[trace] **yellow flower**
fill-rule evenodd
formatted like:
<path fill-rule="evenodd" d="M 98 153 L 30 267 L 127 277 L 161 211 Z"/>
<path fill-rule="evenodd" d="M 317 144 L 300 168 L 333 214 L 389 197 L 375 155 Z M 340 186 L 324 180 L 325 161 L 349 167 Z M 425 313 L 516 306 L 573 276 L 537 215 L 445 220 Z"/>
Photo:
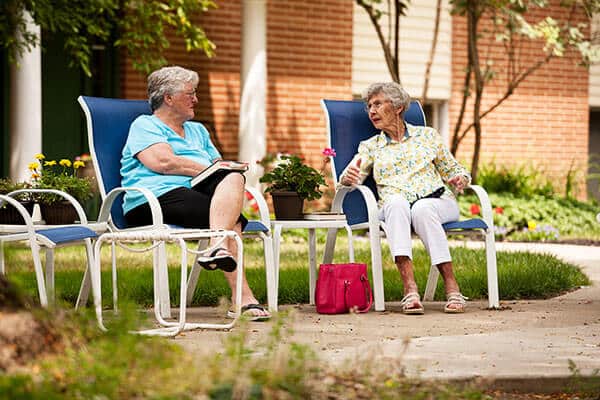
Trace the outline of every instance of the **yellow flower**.
<path fill-rule="evenodd" d="M 66 159 L 61 159 L 59 162 L 60 165 L 66 167 L 71 167 L 72 164 L 70 160 Z"/>
<path fill-rule="evenodd" d="M 535 221 L 528 221 L 528 229 L 529 231 L 533 231 L 535 230 L 537 225 L 536 225 Z"/>
<path fill-rule="evenodd" d="M 83 161 L 77 160 L 78 161 L 74 161 L 73 166 L 74 169 L 77 169 L 81 167 L 85 167 L 85 163 Z"/>
<path fill-rule="evenodd" d="M 40 166 L 41 165 L 37 162 L 32 162 L 28 164 L 28 169 L 32 171 L 37 170 Z"/>
<path fill-rule="evenodd" d="M 44 162 L 44 166 L 53 166 L 57 164 L 55 160 L 50 160 L 52 161 L 48 161 Z"/>
<path fill-rule="evenodd" d="M 34 157 L 36 159 L 41 161 L 41 160 L 45 159 L 45 155 L 41 153 L 37 153 Z"/>
<path fill-rule="evenodd" d="M 40 175 L 36 173 L 32 173 L 31 176 L 32 179 L 39 179 L 40 177 Z"/>

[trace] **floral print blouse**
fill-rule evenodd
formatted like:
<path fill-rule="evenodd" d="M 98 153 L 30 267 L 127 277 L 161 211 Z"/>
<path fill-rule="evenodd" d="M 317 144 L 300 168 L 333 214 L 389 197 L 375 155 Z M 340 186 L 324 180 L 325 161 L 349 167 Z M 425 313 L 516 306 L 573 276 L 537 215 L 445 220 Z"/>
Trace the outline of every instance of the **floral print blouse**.
<path fill-rule="evenodd" d="M 457 175 L 465 176 L 470 184 L 470 175 L 464 167 L 454 158 L 436 130 L 430 127 L 416 126 L 406 124 L 405 134 L 400 142 L 393 140 L 383 132 L 359 143 L 358 152 L 349 165 L 355 165 L 359 157 L 361 161 L 361 174 L 363 181 L 372 171 L 377 187 L 381 205 L 393 195 L 400 194 L 411 203 L 432 193 L 443 186 L 446 188 L 443 197 L 454 197 L 445 182 Z"/>

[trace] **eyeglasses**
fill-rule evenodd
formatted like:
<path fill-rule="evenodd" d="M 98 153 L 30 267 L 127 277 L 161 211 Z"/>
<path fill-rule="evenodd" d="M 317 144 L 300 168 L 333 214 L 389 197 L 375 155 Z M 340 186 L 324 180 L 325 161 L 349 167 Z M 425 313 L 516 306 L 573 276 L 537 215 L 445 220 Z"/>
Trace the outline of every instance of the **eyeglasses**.
<path fill-rule="evenodd" d="M 382 102 L 378 101 L 376 101 L 370 104 L 366 104 L 365 106 L 365 110 L 368 112 L 370 112 L 373 107 L 376 110 L 374 111 L 379 111 L 379 110 L 385 103 L 389 103 L 390 101 L 388 100 L 386 100 Z"/>
<path fill-rule="evenodd" d="M 180 92 L 182 93 L 186 96 L 190 98 L 197 98 L 197 94 L 196 90 L 192 90 L 194 91 L 184 92 Z"/>

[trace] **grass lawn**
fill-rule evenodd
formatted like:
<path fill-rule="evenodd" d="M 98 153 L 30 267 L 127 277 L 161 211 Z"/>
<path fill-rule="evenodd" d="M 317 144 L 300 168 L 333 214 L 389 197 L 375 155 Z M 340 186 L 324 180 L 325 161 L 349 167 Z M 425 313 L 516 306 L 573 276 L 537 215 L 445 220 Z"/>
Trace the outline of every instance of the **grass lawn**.
<path fill-rule="evenodd" d="M 551 297 L 589 283 L 587 277 L 575 266 L 564 262 L 550 255 L 498 252 L 498 264 L 500 299 L 505 300 L 543 298 Z M 284 235 L 282 246 L 279 297 L 279 304 L 308 303 L 308 259 L 306 237 L 301 234 Z M 147 307 L 152 304 L 152 274 L 150 253 L 142 254 L 130 253 L 118 248 L 118 288 L 120 298 Z M 452 249 L 456 275 L 464 295 L 472 299 L 482 299 L 487 297 L 487 286 L 484 250 L 475 250 L 457 247 Z M 85 265 L 84 249 L 78 246 L 58 249 L 55 256 L 57 297 L 71 304 L 75 302 Z M 5 251 L 7 275 L 29 294 L 37 298 L 37 291 L 29 248 L 24 245 L 10 244 Z M 250 240 L 245 243 L 245 265 L 247 278 L 259 301 L 266 302 L 266 288 L 264 264 L 261 243 Z M 217 305 L 222 297 L 229 298 L 229 289 L 222 273 L 202 272 L 193 300 L 193 305 Z M 403 289 L 400 276 L 393 263 L 386 244 L 384 244 L 383 256 L 384 266 L 384 287 L 386 301 L 396 301 L 402 298 Z M 414 254 L 415 274 L 421 293 L 424 291 L 429 267 L 429 259 L 422 246 L 416 246 Z M 178 249 L 169 246 L 169 274 L 172 300 L 174 304 L 179 302 L 179 292 L 173 288 L 179 287 Z M 104 302 L 110 302 L 110 260 L 109 247 L 105 246 L 102 253 Z M 370 264 L 370 250 L 366 241 L 358 239 L 355 243 L 356 261 Z M 347 245 L 346 237 L 339 237 L 334 262 L 345 262 Z M 435 299 L 443 299 L 443 286 L 440 278 Z M 320 236 L 318 249 L 322 250 L 324 237 Z"/>
<path fill-rule="evenodd" d="M 123 302 L 120 313 L 111 320 L 111 329 L 106 333 L 98 331 L 90 308 L 76 314 L 71 307 L 47 310 L 37 309 L 32 314 L 41 324 L 41 329 L 28 329 L 27 334 L 37 341 L 52 341 L 51 351 L 33 356 L 26 365 L 9 373 L 0 373 L 0 398 L 21 399 L 101 398 L 112 399 L 187 399 L 196 398 L 219 399 L 243 398 L 336 399 L 368 398 L 377 399 L 491 399 L 489 395 L 477 387 L 477 381 L 465 386 L 442 382 L 432 382 L 406 378 L 400 368 L 365 364 L 358 368 L 351 363 L 345 366 L 330 366 L 318 358 L 318 354 L 306 345 L 290 342 L 286 311 L 273 317 L 271 331 L 257 343 L 248 344 L 248 328 L 242 321 L 236 330 L 225 335 L 222 351 L 199 359 L 171 341 L 128 334 L 140 324 L 145 315 L 136 311 L 139 305 L 149 306 L 152 296 L 150 255 L 131 254 L 119 249 L 119 295 Z M 552 256 L 526 253 L 498 253 L 500 296 L 504 299 L 549 297 L 590 282 L 579 269 Z M 307 243 L 303 235 L 286 235 L 283 247 L 279 297 L 281 303 L 307 303 L 308 298 Z M 485 251 L 455 248 L 451 250 L 455 261 L 457 277 L 465 295 L 474 298 L 486 298 Z M 75 301 L 85 264 L 84 251 L 78 247 L 58 249 L 55 260 L 57 291 L 60 298 L 71 303 Z M 12 244 L 5 249 L 7 274 L 37 300 L 37 293 L 30 252 L 26 246 Z M 265 274 L 260 243 L 248 241 L 244 247 L 248 278 L 260 301 L 266 301 Z M 194 299 L 195 304 L 213 305 L 230 294 L 222 274 L 203 272 Z M 385 246 L 383 256 L 386 300 L 398 300 L 403 295 L 400 279 Z M 415 250 L 416 278 L 423 291 L 429 264 L 425 251 L 420 247 Z M 173 301 L 177 301 L 178 270 L 177 251 L 171 246 L 168 250 Z M 109 299 L 110 257 L 107 246 L 103 254 L 103 282 L 105 299 Z M 370 255 L 367 241 L 356 241 L 356 261 L 369 263 Z M 345 238 L 340 238 L 335 260 L 342 263 L 346 257 L 341 250 L 346 248 Z"/>

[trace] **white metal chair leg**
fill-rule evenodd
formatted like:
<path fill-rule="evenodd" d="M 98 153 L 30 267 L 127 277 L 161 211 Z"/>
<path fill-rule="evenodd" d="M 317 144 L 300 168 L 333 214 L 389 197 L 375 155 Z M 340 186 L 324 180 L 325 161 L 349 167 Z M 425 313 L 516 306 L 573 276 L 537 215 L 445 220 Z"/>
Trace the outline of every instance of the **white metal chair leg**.
<path fill-rule="evenodd" d="M 158 248 L 160 261 L 158 267 L 159 288 L 160 306 L 161 304 L 160 312 L 163 318 L 171 318 L 170 298 L 169 293 L 169 285 L 168 270 L 167 259 L 166 246 L 163 242 Z"/>
<path fill-rule="evenodd" d="M 200 273 L 202 269 L 198 263 L 199 254 L 196 254 L 189 276 L 187 279 L 187 292 L 186 305 L 190 306 L 192 302 L 194 293 L 196 288 Z M 208 240 L 200 240 L 198 243 L 197 250 L 200 250 L 206 248 L 208 244 Z"/>
<path fill-rule="evenodd" d="M 156 253 L 161 248 L 165 249 L 165 241 L 175 241 L 180 245 L 181 255 L 180 297 L 179 318 L 177 322 L 167 322 L 161 314 L 161 297 L 155 289 L 154 294 L 155 305 L 154 309 L 155 317 L 162 328 L 150 329 L 137 332 L 146 335 L 175 336 L 183 330 L 196 329 L 231 329 L 241 314 L 242 300 L 243 266 L 243 244 L 239 236 L 234 231 L 221 231 L 217 232 L 224 238 L 228 237 L 236 240 L 238 248 L 237 254 L 238 266 L 236 270 L 235 303 L 235 310 L 238 317 L 226 324 L 186 323 L 187 277 L 187 249 L 184 239 L 193 239 L 200 235 L 215 234 L 215 232 L 186 232 L 179 234 L 167 231 L 168 232 L 141 232 L 109 233 L 101 235 L 94 247 L 94 262 L 90 272 L 91 277 L 95 311 L 100 328 L 106 331 L 102 316 L 101 290 L 100 255 L 101 244 L 105 241 L 152 240 L 153 246 L 146 250 L 152 250 Z M 160 276 L 161 262 L 153 263 L 153 276 L 158 280 Z M 156 289 L 160 288 L 155 285 Z"/>
<path fill-rule="evenodd" d="M 30 248 L 31 248 L 34 267 L 40 300 L 40 304 L 44 307 L 48 307 L 48 299 L 47 295 L 44 275 L 40 257 L 40 246 L 36 242 L 34 238 L 30 238 L 29 241 Z"/>
<path fill-rule="evenodd" d="M 113 242 L 111 242 L 111 281 L 112 285 L 113 303 L 113 308 L 116 313 L 118 310 L 118 294 L 117 275 L 116 244 Z"/>
<path fill-rule="evenodd" d="M 267 299 L 269 311 L 273 312 L 277 312 L 277 304 L 278 290 L 276 280 L 275 264 L 273 250 L 273 241 L 270 235 L 261 232 L 260 236 L 263 242 L 263 246 L 265 265 L 267 292 Z"/>
<path fill-rule="evenodd" d="M 49 304 L 55 304 L 55 290 L 54 257 L 54 249 L 52 248 L 46 247 L 45 252 L 46 256 L 45 263 L 45 273 L 46 289 L 48 297 Z"/>
<path fill-rule="evenodd" d="M 337 236 L 337 228 L 329 228 L 327 231 L 326 241 L 325 248 L 323 256 L 323 263 L 328 264 L 333 261 L 336 242 Z"/>
<path fill-rule="evenodd" d="M 4 242 L 0 241 L 0 274 L 4 275 L 5 274 L 5 270 L 4 251 Z"/>
<path fill-rule="evenodd" d="M 158 273 L 160 262 L 161 264 L 160 256 L 159 247 L 156 242 L 152 243 L 157 246 L 152 250 L 153 252 L 153 304 L 155 309 L 159 307 L 160 301 L 160 295 L 159 297 L 160 289 L 160 285 Z M 161 315 L 161 318 L 165 318 L 165 317 Z"/>
<path fill-rule="evenodd" d="M 309 304 L 314 305 L 315 303 L 315 292 L 317 276 L 316 259 L 316 236 L 314 228 L 308 228 L 309 260 Z"/>
<path fill-rule="evenodd" d="M 352 230 L 347 224 L 345 228 L 347 232 L 348 241 L 349 261 L 352 263 L 356 262 L 355 261 L 354 252 L 353 241 L 353 237 Z"/>
<path fill-rule="evenodd" d="M 499 294 L 498 283 L 497 264 L 495 244 L 494 232 L 489 229 L 485 236 L 486 250 L 487 280 L 488 280 L 488 292 L 489 308 L 499 308 Z"/>
<path fill-rule="evenodd" d="M 86 305 L 91 287 L 91 278 L 90 271 L 93 266 L 93 261 L 94 253 L 92 241 L 90 238 L 84 240 L 87 259 L 87 267 L 84 274 L 75 307 L 77 309 Z"/>
<path fill-rule="evenodd" d="M 323 263 L 331 263 L 333 260 L 338 230 L 337 228 L 329 228 L 327 234 L 325 249 L 323 257 Z M 348 248 L 349 262 L 353 263 L 355 260 L 353 242 L 353 237 L 352 230 L 350 226 L 346 225 L 345 228 L 348 238 Z"/>
<path fill-rule="evenodd" d="M 281 236 L 282 226 L 276 225 L 273 229 L 273 243 L 274 277 L 274 290 L 276 294 L 272 305 L 268 305 L 276 310 L 278 309 L 278 293 L 279 279 L 280 257 L 280 252 Z"/>
<path fill-rule="evenodd" d="M 423 301 L 433 301 L 437 285 L 439 275 L 439 271 L 436 266 L 432 265 L 429 270 L 428 278 L 424 294 Z"/>
<path fill-rule="evenodd" d="M 98 324 L 101 330 L 105 331 L 107 330 L 103 323 L 102 309 L 101 292 L 101 272 L 100 274 L 101 265 L 100 252 L 102 243 L 104 239 L 101 236 L 96 242 L 94 246 L 94 251 L 93 266 L 90 271 L 90 276 L 92 287 L 92 292 L 95 312 Z"/>
<path fill-rule="evenodd" d="M 369 238 L 370 238 L 372 269 L 373 281 L 374 303 L 376 311 L 385 311 L 384 290 L 382 263 L 381 250 L 381 239 L 379 233 L 379 225 L 375 227 L 370 227 Z"/>

